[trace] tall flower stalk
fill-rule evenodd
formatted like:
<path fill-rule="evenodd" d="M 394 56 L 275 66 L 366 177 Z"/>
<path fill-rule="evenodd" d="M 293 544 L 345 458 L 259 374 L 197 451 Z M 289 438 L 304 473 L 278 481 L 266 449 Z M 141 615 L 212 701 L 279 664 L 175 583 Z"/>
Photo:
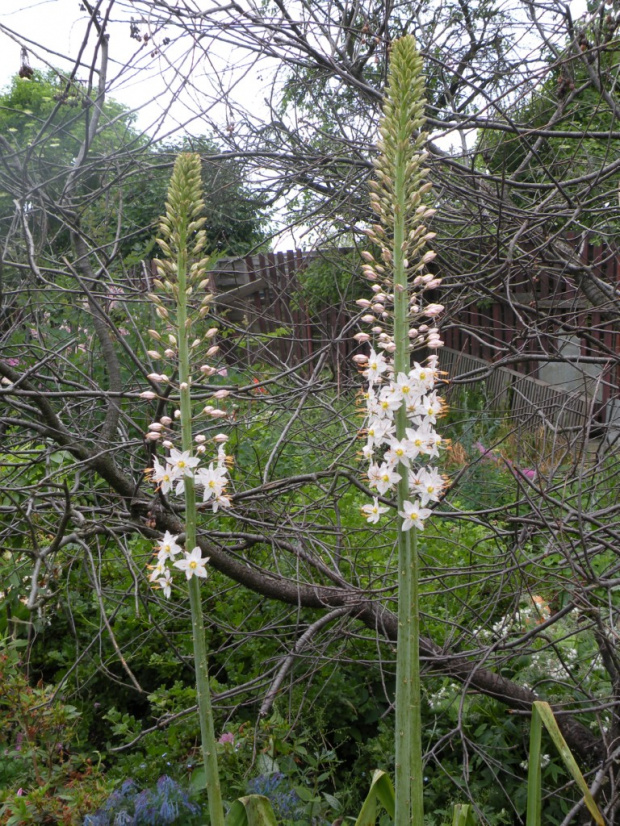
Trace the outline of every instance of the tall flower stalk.
<path fill-rule="evenodd" d="M 439 500 L 445 483 L 437 470 L 426 463 L 429 457 L 437 456 L 442 439 L 433 429 L 443 405 L 434 389 L 437 379 L 437 356 L 432 354 L 424 365 L 411 361 L 411 352 L 423 347 L 434 350 L 443 345 L 433 320 L 444 308 L 426 300 L 425 292 L 438 288 L 440 280 L 426 269 L 436 255 L 425 247 L 434 236 L 425 224 L 435 211 L 424 204 L 424 196 L 432 186 L 425 179 L 422 126 L 424 107 L 422 61 L 411 35 L 393 43 L 386 96 L 383 111 L 371 200 L 378 221 L 367 234 L 380 252 L 378 259 L 366 251 L 364 273 L 373 284 L 374 299 L 357 302 L 366 311 L 361 320 L 371 326 L 371 331 L 356 334 L 359 341 L 373 341 L 369 358 L 357 357 L 367 379 L 367 443 L 363 451 L 370 464 L 368 473 L 369 483 L 381 496 L 396 492 L 398 516 L 398 625 L 395 742 L 395 824 L 423 824 L 423 780 L 419 646 L 419 612 L 417 532 L 432 512 L 426 505 Z M 362 509 L 369 522 L 376 522 L 387 509 L 377 499 Z"/>
<path fill-rule="evenodd" d="M 184 573 L 188 583 L 191 613 L 197 696 L 211 826 L 224 826 L 224 814 L 221 794 L 209 680 L 207 651 L 199 582 L 207 576 L 207 561 L 197 544 L 196 489 L 202 487 L 204 502 L 210 502 L 214 511 L 231 505 L 224 491 L 227 483 L 225 444 L 227 437 L 222 433 L 214 437 L 216 458 L 206 467 L 200 465 L 207 449 L 205 435 L 193 436 L 193 418 L 191 388 L 194 381 L 193 364 L 206 348 L 206 358 L 214 356 L 219 348 L 211 342 L 216 327 L 212 327 L 201 337 L 193 338 L 192 327 L 208 313 L 211 296 L 205 295 L 196 308 L 192 296 L 203 292 L 208 283 L 204 279 L 208 258 L 201 257 L 205 241 L 200 160 L 197 155 L 183 154 L 177 159 L 169 186 L 166 213 L 160 221 L 158 242 L 165 256 L 157 261 L 158 277 L 155 281 L 157 292 L 150 296 L 165 327 L 164 335 L 155 330 L 150 335 L 166 349 L 148 351 L 153 360 L 167 360 L 178 373 L 178 394 L 179 406 L 174 415 L 180 422 L 181 451 L 173 445 L 173 419 L 166 415 L 150 425 L 146 439 L 161 443 L 168 452 L 163 465 L 158 459 L 154 460 L 151 478 L 163 495 L 185 496 L 185 525 L 184 538 L 166 533 L 157 549 L 157 562 L 152 568 L 150 580 L 161 588 L 168 598 L 172 594 L 174 568 Z M 156 386 L 170 383 L 169 375 L 154 373 L 148 377 Z M 226 415 L 225 411 L 209 405 L 203 412 L 215 419 Z M 217 368 L 207 363 L 199 368 L 204 377 L 213 375 Z M 157 397 L 156 391 L 145 391 L 144 398 Z M 215 398 L 222 398 L 226 391 L 216 391 Z"/>

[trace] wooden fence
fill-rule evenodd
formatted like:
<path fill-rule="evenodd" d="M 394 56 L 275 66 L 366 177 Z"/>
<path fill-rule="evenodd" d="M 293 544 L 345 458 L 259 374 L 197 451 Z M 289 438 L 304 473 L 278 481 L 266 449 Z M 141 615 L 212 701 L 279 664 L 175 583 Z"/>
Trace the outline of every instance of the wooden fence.
<path fill-rule="evenodd" d="M 241 259 L 221 259 L 210 274 L 211 290 L 215 293 L 218 309 L 226 316 L 229 326 L 229 347 L 234 350 L 236 359 L 246 359 L 248 364 L 256 362 L 274 362 L 287 367 L 306 363 L 309 368 L 318 361 L 330 367 L 338 375 L 351 370 L 351 357 L 360 348 L 352 337 L 356 330 L 351 314 L 344 305 L 331 307 L 309 314 L 301 292 L 298 275 L 314 262 L 320 261 L 325 257 L 319 252 L 303 252 L 297 251 L 258 254 Z"/>
<path fill-rule="evenodd" d="M 486 370 L 487 394 L 501 407 L 509 397 L 511 414 L 521 419 L 533 413 L 562 427 L 578 427 L 594 418 L 604 420 L 609 403 L 619 396 L 620 378 L 617 355 L 620 351 L 620 334 L 602 310 L 589 308 L 571 278 L 538 268 L 536 278 L 523 269 L 508 273 L 493 286 L 485 303 L 462 305 L 445 318 L 442 328 L 446 346 L 441 356 L 443 368 L 452 376 L 478 376 Z M 322 364 L 330 366 L 338 377 L 352 372 L 351 356 L 360 349 L 352 337 L 357 330 L 345 305 L 309 314 L 299 290 L 298 274 L 324 257 L 321 252 L 291 251 L 220 260 L 209 276 L 220 312 L 226 313 L 230 326 L 229 357 L 253 363 L 264 361 L 286 366 Z M 584 260 L 605 283 L 620 284 L 620 267 L 617 255 L 605 255 L 601 246 L 589 245 L 582 252 Z M 580 358 L 596 356 L 599 364 L 583 364 Z M 513 364 L 501 366 L 506 353 L 512 354 Z M 571 349 L 570 359 L 564 359 L 560 348 Z"/>
<path fill-rule="evenodd" d="M 620 319 L 611 321 L 605 307 L 592 309 L 572 278 L 537 266 L 532 266 L 531 272 L 523 269 L 506 273 L 501 282 L 491 285 L 489 300 L 484 303 L 470 304 L 457 308 L 442 330 L 446 347 L 459 353 L 492 364 L 500 362 L 509 354 L 514 361 L 512 370 L 551 385 L 566 386 L 588 399 L 596 399 L 595 409 L 600 412 L 617 396 L 620 385 Z M 599 245 L 589 244 L 581 250 L 582 260 L 591 267 L 593 275 L 608 284 L 620 287 L 620 256 Z M 560 365 L 572 362 L 573 367 Z"/>

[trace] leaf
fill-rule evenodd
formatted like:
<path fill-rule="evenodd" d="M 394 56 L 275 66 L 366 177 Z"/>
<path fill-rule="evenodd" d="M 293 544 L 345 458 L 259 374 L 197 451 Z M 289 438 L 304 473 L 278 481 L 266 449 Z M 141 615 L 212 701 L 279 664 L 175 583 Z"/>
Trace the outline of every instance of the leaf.
<path fill-rule="evenodd" d="M 334 796 L 328 793 L 323 792 L 323 796 L 325 800 L 328 804 L 335 812 L 339 812 L 342 808 L 341 802 Z"/>
<path fill-rule="evenodd" d="M 476 826 L 476 820 L 471 805 L 467 804 L 455 804 L 453 812 L 453 817 L 452 826 Z"/>
<path fill-rule="evenodd" d="M 377 815 L 377 800 L 381 803 L 391 817 L 394 817 L 395 800 L 394 791 L 391 779 L 387 773 L 381 770 L 375 770 L 369 792 L 356 821 L 355 826 L 374 826 Z"/>
<path fill-rule="evenodd" d="M 206 786 L 206 774 L 205 770 L 203 766 L 193 769 L 190 779 L 189 784 L 192 791 L 197 792 L 202 791 Z"/>
<path fill-rule="evenodd" d="M 584 795 L 586 805 L 595 822 L 600 826 L 604 826 L 604 819 L 590 792 L 586 782 L 559 728 L 549 704 L 542 701 L 534 701 L 533 706 L 533 714 L 538 713 L 561 756 L 567 769 Z"/>
<path fill-rule="evenodd" d="M 276 820 L 269 799 L 261 795 L 250 795 L 237 799 L 232 805 L 226 819 L 226 826 L 277 826 Z"/>

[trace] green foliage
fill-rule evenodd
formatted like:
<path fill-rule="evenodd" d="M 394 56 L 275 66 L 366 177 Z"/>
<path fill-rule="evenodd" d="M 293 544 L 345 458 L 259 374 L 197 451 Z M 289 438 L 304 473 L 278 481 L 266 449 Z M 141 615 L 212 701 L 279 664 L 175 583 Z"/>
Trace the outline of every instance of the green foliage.
<path fill-rule="evenodd" d="M 31 687 L 23 673 L 20 653 L 24 646 L 6 639 L 0 641 L 0 784 L 0 821 L 7 826 L 26 826 L 39 823 L 80 824 L 82 817 L 102 799 L 105 789 L 99 769 L 99 756 L 91 752 L 85 741 L 78 710 L 56 698 L 54 685 Z"/>
<path fill-rule="evenodd" d="M 612 15 L 599 15 L 590 27 L 580 32 L 578 42 L 582 53 L 593 47 L 596 52 L 596 67 L 589 68 L 587 62 L 594 63 L 594 54 L 583 59 L 581 54 L 576 54 L 572 45 L 563 53 L 548 58 L 551 65 L 543 83 L 510 109 L 505 120 L 506 131 L 483 130 L 479 137 L 477 163 L 495 175 L 502 177 L 517 176 L 520 181 L 547 184 L 551 181 L 561 186 L 563 198 L 581 200 L 580 185 L 567 185 L 565 181 L 589 175 L 596 176 L 596 190 L 580 212 L 579 221 L 586 226 L 596 227 L 597 231 L 617 238 L 620 228 L 609 205 L 616 204 L 619 178 L 617 172 L 600 175 L 601 171 L 612 159 L 609 152 L 610 140 L 605 134 L 617 130 L 616 112 L 604 92 L 600 92 L 591 81 L 589 72 L 593 69 L 599 77 L 611 78 L 618 72 L 619 58 L 616 35 L 618 23 Z M 538 130 L 557 132 L 559 136 L 532 137 Z M 562 231 L 565 222 L 564 218 L 549 224 Z M 514 201 L 519 202 L 518 190 L 514 192 Z M 519 126 L 520 136 L 514 128 L 515 124 Z M 596 49 L 597 42 L 606 44 Z"/>
<path fill-rule="evenodd" d="M 318 315 L 324 310 L 350 305 L 361 296 L 366 297 L 367 285 L 361 276 L 358 251 L 343 252 L 339 250 L 326 250 L 321 252 L 321 257 L 313 261 L 297 274 L 298 291 L 294 298 L 295 303 L 306 308 L 310 315 Z"/>

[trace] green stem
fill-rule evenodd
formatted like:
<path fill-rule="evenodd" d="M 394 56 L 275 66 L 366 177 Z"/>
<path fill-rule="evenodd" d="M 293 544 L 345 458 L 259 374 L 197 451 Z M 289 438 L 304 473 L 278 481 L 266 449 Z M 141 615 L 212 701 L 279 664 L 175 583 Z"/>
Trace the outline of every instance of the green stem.
<path fill-rule="evenodd" d="M 209 682 L 208 659 L 199 578 L 194 576 L 189 579 L 189 589 L 198 709 L 200 722 L 202 747 L 211 826 L 224 826 L 224 813 L 221 794 L 215 734 Z M 177 317 L 177 328 L 179 364 L 182 451 L 192 451 L 192 424 L 188 325 L 187 320 L 187 236 L 184 229 L 179 228 L 179 235 Z M 196 521 L 196 498 L 194 480 L 190 477 L 185 477 L 185 549 L 190 552 L 195 546 L 197 534 Z"/>
<path fill-rule="evenodd" d="M 395 823 L 399 826 L 423 826 L 423 782 L 419 648 L 418 561 L 415 528 L 408 531 L 402 531 L 402 517 L 399 517 L 398 546 L 399 552 L 398 637 L 397 648 L 395 757 L 396 765 L 395 788 Z M 399 130 L 395 167 L 394 196 L 394 242 L 393 246 L 394 308 L 394 340 L 396 347 L 394 358 L 395 375 L 410 370 L 408 326 L 409 295 L 403 250 L 406 229 L 405 218 L 407 212 L 406 159 L 404 149 L 410 139 L 409 122 L 405 119 Z M 407 468 L 401 465 L 397 494 L 398 511 L 402 512 L 404 501 L 410 498 Z M 406 437 L 407 416 L 404 403 L 396 413 L 396 437 L 400 440 Z"/>

